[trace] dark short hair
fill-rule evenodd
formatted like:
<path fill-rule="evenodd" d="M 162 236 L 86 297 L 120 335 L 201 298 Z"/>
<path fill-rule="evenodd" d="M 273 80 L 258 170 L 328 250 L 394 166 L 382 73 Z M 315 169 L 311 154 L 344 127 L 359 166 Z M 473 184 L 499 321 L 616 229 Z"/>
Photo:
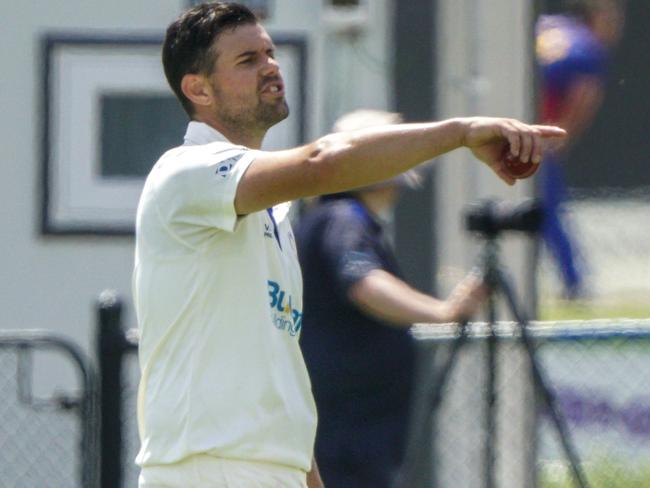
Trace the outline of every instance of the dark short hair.
<path fill-rule="evenodd" d="M 213 2 L 200 4 L 186 11 L 167 28 L 162 50 L 162 61 L 166 79 L 187 113 L 192 117 L 194 110 L 191 102 L 183 93 L 181 87 L 181 81 L 186 74 L 210 74 L 214 66 L 215 54 L 213 48 L 214 42 L 221 33 L 228 29 L 232 30 L 241 25 L 258 23 L 258 18 L 246 7 L 237 3 L 223 2 Z"/>

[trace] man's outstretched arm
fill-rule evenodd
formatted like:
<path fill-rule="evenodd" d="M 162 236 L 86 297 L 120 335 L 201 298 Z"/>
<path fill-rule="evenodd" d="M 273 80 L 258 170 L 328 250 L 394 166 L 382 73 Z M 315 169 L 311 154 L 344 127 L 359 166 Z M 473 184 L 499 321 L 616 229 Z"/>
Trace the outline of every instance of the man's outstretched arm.
<path fill-rule="evenodd" d="M 259 153 L 240 181 L 235 200 L 236 212 L 241 215 L 264 209 L 278 203 L 315 195 L 334 193 L 386 180 L 417 165 L 460 147 L 468 147 L 477 158 L 489 166 L 505 182 L 512 185 L 516 181 L 505 171 L 502 159 L 504 147 L 508 145 L 512 154 L 525 162 L 541 162 L 545 139 L 566 136 L 565 130 L 556 127 L 526 124 L 513 119 L 474 117 L 453 119 L 432 123 L 390 125 L 349 132 L 330 134 L 304 146 L 283 151 Z"/>

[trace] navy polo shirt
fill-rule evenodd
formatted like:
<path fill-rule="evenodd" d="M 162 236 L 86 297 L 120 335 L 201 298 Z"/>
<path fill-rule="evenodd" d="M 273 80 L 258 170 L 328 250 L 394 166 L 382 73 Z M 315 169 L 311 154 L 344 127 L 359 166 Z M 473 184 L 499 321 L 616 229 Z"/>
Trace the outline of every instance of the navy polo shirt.
<path fill-rule="evenodd" d="M 401 276 L 393 252 L 383 235 L 381 226 L 355 198 L 342 196 L 323 200 L 308 210 L 297 225 L 296 237 L 304 284 L 304 309 L 301 345 L 311 380 L 319 417 L 316 446 L 317 458 L 347 447 L 355 443 L 371 446 L 377 459 L 364 459 L 365 463 L 385 463 L 384 469 L 399 462 L 402 454 L 413 384 L 415 355 L 413 338 L 406 329 L 387 325 L 360 311 L 347 297 L 350 287 L 374 269 L 381 269 L 397 276 Z"/>

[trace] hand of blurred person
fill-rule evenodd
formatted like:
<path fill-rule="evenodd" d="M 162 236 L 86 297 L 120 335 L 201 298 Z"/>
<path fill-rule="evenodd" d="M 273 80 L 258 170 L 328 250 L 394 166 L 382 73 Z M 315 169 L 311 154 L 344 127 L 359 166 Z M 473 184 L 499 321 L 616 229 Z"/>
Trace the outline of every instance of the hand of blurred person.
<path fill-rule="evenodd" d="M 445 322 L 459 322 L 467 320 L 477 313 L 479 309 L 487 298 L 489 291 L 481 276 L 475 272 L 471 272 L 461 281 L 456 285 L 445 302 L 445 312 L 446 318 Z"/>
<path fill-rule="evenodd" d="M 350 289 L 349 296 L 351 301 L 364 312 L 376 318 L 397 326 L 410 326 L 415 323 L 440 323 L 455 322 L 468 318 L 475 313 L 487 296 L 487 288 L 480 277 L 475 273 L 471 273 L 457 285 L 446 300 L 441 300 L 416 290 L 400 279 L 393 275 L 382 270 L 373 270 Z"/>

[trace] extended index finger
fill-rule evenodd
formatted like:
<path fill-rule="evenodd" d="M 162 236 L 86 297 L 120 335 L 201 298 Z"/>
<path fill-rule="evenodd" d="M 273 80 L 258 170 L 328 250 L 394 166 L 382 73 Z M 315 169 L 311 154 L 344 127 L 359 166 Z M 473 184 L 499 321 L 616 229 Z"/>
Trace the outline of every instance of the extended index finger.
<path fill-rule="evenodd" d="M 534 125 L 533 127 L 537 129 L 542 137 L 563 137 L 567 136 L 567 131 L 557 126 L 541 125 Z"/>

